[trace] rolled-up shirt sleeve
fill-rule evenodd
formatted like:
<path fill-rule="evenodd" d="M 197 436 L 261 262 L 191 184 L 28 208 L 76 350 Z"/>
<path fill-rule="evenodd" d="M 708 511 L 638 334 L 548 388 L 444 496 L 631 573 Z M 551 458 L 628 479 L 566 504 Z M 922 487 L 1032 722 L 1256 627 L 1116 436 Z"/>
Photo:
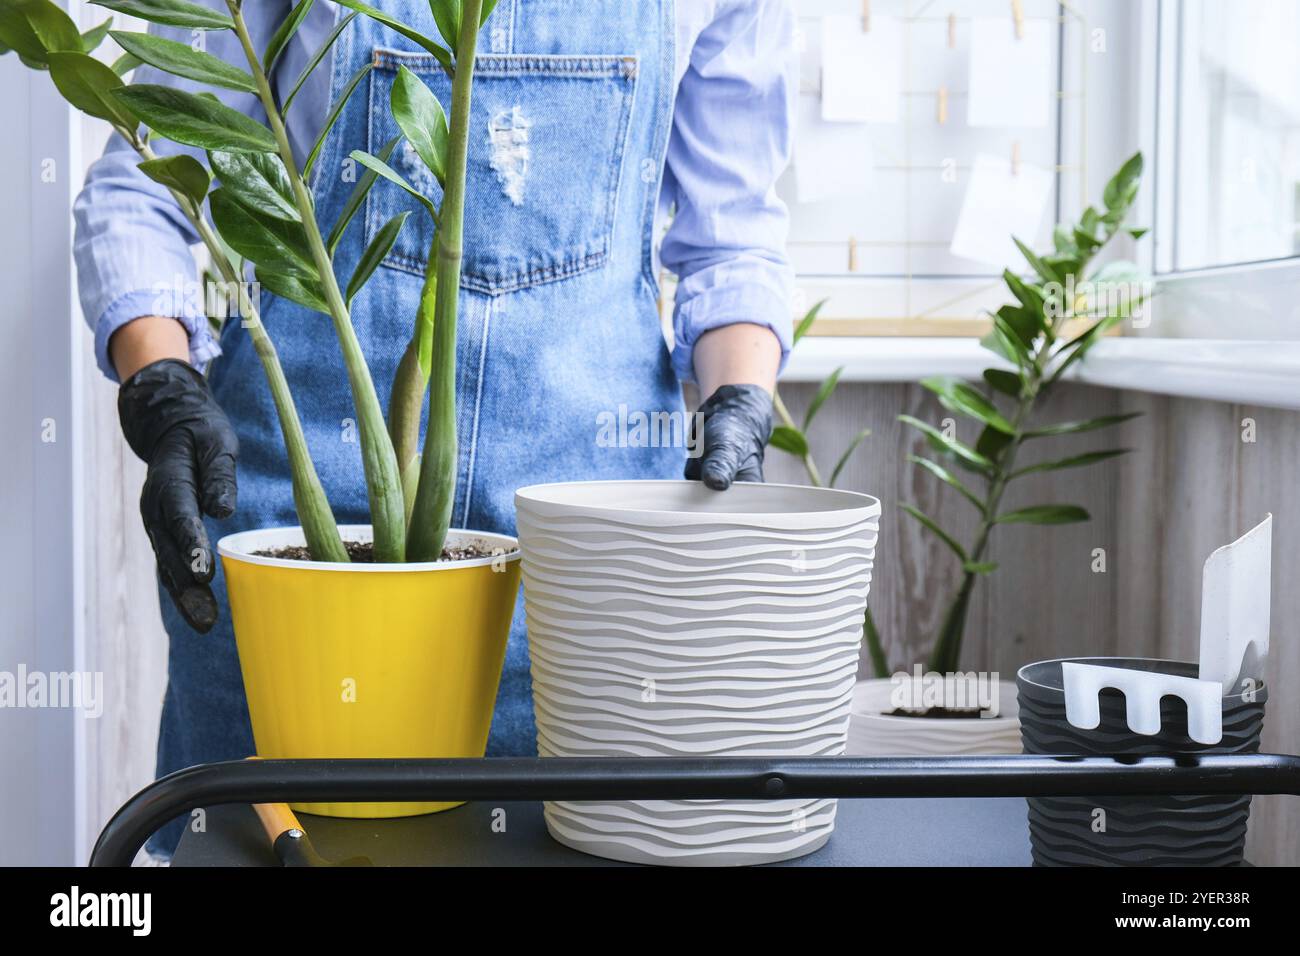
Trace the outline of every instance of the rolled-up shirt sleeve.
<path fill-rule="evenodd" d="M 201 240 L 167 189 L 138 171 L 139 154 L 119 136 L 112 136 L 101 158 L 91 165 L 74 209 L 76 227 L 74 250 L 83 315 L 94 333 L 98 366 L 111 381 L 119 380 L 109 355 L 109 340 L 120 327 L 139 317 L 153 315 L 178 318 L 189 335 L 191 361 L 200 369 L 221 352 L 204 312 L 204 296 L 191 246 Z M 132 74 L 131 83 L 168 85 L 193 92 L 214 91 L 225 104 L 261 120 L 265 116 L 255 95 L 214 89 L 143 65 Z M 207 52 L 243 67 L 245 60 L 237 39 L 229 30 L 194 34 L 186 29 L 153 26 L 150 32 L 189 44 L 199 35 Z M 287 1 L 267 0 L 250 6 L 250 32 L 256 42 L 264 44 L 287 9 Z M 205 162 L 202 152 L 155 137 L 150 146 L 160 157 L 185 152 Z M 224 0 L 198 0 L 202 5 L 225 12 Z"/>
<path fill-rule="evenodd" d="M 718 4 L 718 16 L 699 34 L 678 89 L 664 179 L 664 200 L 675 205 L 675 213 L 661 245 L 660 262 L 679 277 L 674 314 L 673 367 L 681 380 L 694 380 L 693 351 L 699 337 L 712 329 L 736 323 L 750 323 L 770 328 L 780 341 L 784 367 L 792 339 L 791 297 L 794 277 L 784 248 L 788 229 L 787 207 L 776 195 L 775 182 L 789 163 L 794 112 L 798 91 L 798 63 L 794 40 L 794 18 L 789 0 L 726 0 Z"/>

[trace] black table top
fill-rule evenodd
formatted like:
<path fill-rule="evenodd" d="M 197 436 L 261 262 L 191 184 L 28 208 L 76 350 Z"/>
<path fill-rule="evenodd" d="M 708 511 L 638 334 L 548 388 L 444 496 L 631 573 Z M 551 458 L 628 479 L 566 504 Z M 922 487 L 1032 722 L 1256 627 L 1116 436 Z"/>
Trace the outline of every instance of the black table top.
<path fill-rule="evenodd" d="M 1031 863 L 1026 803 L 1022 798 L 840 799 L 835 832 L 825 847 L 803 858 L 774 865 L 789 866 L 1027 866 Z M 580 853 L 553 841 L 546 831 L 539 802 L 481 802 L 426 816 L 378 820 L 339 819 L 298 814 L 318 853 L 333 862 L 361 855 L 382 866 L 585 866 L 622 865 Z M 187 829 L 173 860 L 174 866 L 276 866 L 277 860 L 250 805 L 215 806 L 207 810 L 204 833 Z"/>

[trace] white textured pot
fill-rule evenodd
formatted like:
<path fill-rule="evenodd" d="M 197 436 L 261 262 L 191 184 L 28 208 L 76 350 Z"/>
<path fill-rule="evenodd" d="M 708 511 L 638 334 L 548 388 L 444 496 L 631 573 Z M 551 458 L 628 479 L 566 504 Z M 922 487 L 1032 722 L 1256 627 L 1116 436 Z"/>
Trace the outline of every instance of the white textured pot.
<path fill-rule="evenodd" d="M 516 495 L 540 754 L 544 756 L 826 756 L 843 754 L 877 531 L 880 502 L 866 495 L 796 486 L 740 484 L 720 495 L 695 482 L 637 481 L 544 485 L 521 489 Z M 588 853 L 624 861 L 681 865 L 721 865 L 771 862 L 803 855 L 823 846 L 834 828 L 835 800 L 551 802 L 544 808 L 548 831 L 560 842 Z"/>
<path fill-rule="evenodd" d="M 974 718 L 941 718 L 889 716 L 896 707 L 891 699 L 895 686 L 891 678 L 861 680 L 854 689 L 847 753 L 851 756 L 876 756 L 1000 754 L 1017 754 L 1022 752 L 1016 685 L 1011 681 L 998 681 L 998 716 Z"/>

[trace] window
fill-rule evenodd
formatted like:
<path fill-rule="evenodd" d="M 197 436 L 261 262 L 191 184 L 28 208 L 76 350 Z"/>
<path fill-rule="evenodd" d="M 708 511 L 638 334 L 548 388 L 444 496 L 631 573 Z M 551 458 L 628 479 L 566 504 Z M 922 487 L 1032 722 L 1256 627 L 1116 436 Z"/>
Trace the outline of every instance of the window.
<path fill-rule="evenodd" d="M 1300 40 L 1300 5 L 1291 0 L 1182 0 L 1162 0 L 1159 11 L 1160 59 L 1158 100 L 1162 126 L 1157 142 L 1159 203 L 1157 273 L 1181 272 L 1300 256 L 1300 100 L 1300 62 L 1295 52 Z"/>

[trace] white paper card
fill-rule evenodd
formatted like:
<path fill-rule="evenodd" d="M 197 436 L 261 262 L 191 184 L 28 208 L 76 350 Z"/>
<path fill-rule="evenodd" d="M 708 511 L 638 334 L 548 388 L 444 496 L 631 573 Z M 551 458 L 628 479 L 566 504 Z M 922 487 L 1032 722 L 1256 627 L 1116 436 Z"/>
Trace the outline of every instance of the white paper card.
<path fill-rule="evenodd" d="M 797 198 L 800 203 L 812 203 L 835 199 L 862 197 L 868 193 L 872 172 L 872 150 L 868 128 L 861 124 L 830 123 L 822 120 L 819 101 L 813 96 L 800 96 L 793 161 Z"/>
<path fill-rule="evenodd" d="M 822 99 L 821 118 L 829 122 L 866 122 L 895 123 L 899 121 L 904 40 L 901 20 L 888 17 L 873 17 L 868 31 L 863 32 L 861 16 L 834 15 L 823 18 L 821 41 L 821 79 Z"/>
<path fill-rule="evenodd" d="M 989 127 L 1043 128 L 1050 124 L 1057 84 L 1050 61 L 1056 33 L 1045 20 L 1025 20 L 1023 38 L 1016 37 L 1014 24 L 1010 17 L 978 18 L 972 20 L 967 120 L 971 127 Z"/>
<path fill-rule="evenodd" d="M 1053 176 L 1048 170 L 1022 162 L 1017 173 L 1012 173 L 1010 161 L 986 154 L 979 154 L 975 159 L 950 249 L 952 255 L 1001 267 L 1017 267 L 1022 258 L 1013 241 L 1012 235 L 1031 246 L 1036 237 L 1051 195 Z"/>

